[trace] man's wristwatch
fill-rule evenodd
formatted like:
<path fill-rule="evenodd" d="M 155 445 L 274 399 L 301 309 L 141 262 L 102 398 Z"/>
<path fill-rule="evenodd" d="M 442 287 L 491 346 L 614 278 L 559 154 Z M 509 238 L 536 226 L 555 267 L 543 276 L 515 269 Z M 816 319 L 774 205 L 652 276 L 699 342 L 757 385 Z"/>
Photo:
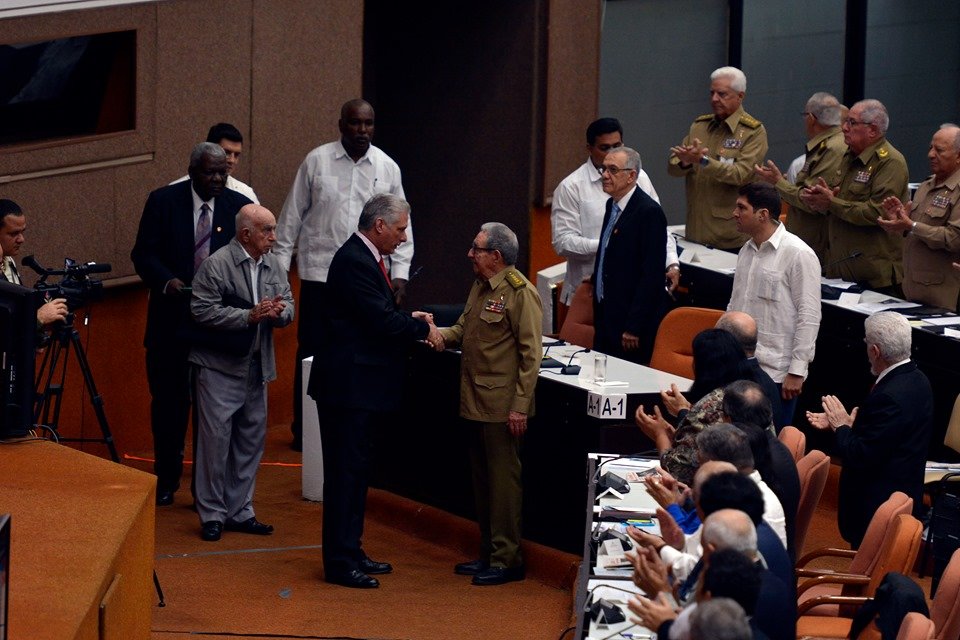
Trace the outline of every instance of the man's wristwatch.
<path fill-rule="evenodd" d="M 709 157 L 705 155 L 703 156 L 702 156 L 699 162 L 700 162 L 701 166 L 707 166 L 709 163 Z"/>

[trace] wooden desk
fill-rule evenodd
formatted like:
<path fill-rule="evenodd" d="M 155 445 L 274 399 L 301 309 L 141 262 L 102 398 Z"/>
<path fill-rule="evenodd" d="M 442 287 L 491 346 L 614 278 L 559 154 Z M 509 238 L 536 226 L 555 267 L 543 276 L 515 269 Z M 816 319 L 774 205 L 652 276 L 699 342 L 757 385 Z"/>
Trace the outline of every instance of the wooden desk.
<path fill-rule="evenodd" d="M 12 514 L 9 605 L 9 639 L 14 640 L 52 640 L 149 639 L 154 593 L 152 574 L 154 563 L 155 476 L 61 445 L 43 441 L 0 445 L 0 513 Z"/>

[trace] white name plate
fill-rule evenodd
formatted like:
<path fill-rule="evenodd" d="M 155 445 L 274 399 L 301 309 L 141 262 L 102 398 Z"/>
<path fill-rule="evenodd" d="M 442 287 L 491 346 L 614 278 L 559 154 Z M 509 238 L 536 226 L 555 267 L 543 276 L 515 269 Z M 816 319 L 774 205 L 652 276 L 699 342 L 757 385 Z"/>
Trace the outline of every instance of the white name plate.
<path fill-rule="evenodd" d="M 620 393 L 600 393 L 588 392 L 587 401 L 587 413 L 589 416 L 601 419 L 624 419 L 627 405 L 627 395 Z"/>

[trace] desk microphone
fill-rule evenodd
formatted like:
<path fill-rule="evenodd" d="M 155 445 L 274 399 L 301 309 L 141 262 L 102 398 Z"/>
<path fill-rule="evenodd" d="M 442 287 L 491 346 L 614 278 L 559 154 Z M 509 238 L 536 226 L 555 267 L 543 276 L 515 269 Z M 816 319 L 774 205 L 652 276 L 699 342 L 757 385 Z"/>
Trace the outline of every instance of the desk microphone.
<path fill-rule="evenodd" d="M 861 251 L 857 250 L 845 257 L 829 263 L 825 265 L 823 269 L 824 273 L 831 268 L 839 265 L 850 260 L 860 258 L 863 254 Z"/>
<path fill-rule="evenodd" d="M 592 349 L 587 348 L 576 351 L 571 354 L 567 364 L 561 367 L 560 373 L 564 375 L 577 375 L 580 373 L 581 369 L 580 365 L 573 365 L 572 361 L 575 356 L 580 353 L 589 353 Z"/>

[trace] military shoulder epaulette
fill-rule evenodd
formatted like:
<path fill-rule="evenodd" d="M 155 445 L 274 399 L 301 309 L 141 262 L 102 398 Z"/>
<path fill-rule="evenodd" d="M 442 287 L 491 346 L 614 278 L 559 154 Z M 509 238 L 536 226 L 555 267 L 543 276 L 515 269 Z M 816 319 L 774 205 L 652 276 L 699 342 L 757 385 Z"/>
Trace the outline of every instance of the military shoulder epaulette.
<path fill-rule="evenodd" d="M 711 113 L 712 114 L 705 114 L 700 116 L 695 119 L 695 122 L 699 122 L 704 121 L 713 120 L 715 116 Z"/>
<path fill-rule="evenodd" d="M 762 124 L 761 122 L 748 114 L 744 114 L 740 119 L 740 123 L 749 128 L 754 129 L 759 128 Z"/>
<path fill-rule="evenodd" d="M 505 278 L 510 285 L 515 289 L 518 290 L 526 286 L 526 282 L 519 274 L 512 270 L 509 270 L 505 276 Z"/>

